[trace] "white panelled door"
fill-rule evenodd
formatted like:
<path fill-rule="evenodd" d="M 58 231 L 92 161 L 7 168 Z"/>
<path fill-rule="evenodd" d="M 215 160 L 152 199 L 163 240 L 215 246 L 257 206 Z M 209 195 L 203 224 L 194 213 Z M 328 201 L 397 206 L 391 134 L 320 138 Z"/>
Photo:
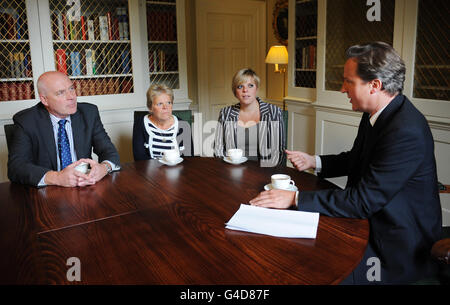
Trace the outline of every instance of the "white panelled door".
<path fill-rule="evenodd" d="M 241 68 L 249 67 L 255 70 L 264 85 L 260 86 L 260 96 L 265 96 L 265 66 L 264 62 L 265 50 L 265 3 L 261 1 L 235 0 L 228 1 L 216 0 L 197 0 L 196 4 L 197 32 L 197 46 L 199 110 L 202 114 L 203 127 L 209 121 L 217 121 L 220 109 L 237 102 L 231 90 L 232 77 Z M 213 130 L 207 130 L 205 136 L 208 136 L 208 132 Z M 197 134 L 201 139 L 203 135 Z"/>

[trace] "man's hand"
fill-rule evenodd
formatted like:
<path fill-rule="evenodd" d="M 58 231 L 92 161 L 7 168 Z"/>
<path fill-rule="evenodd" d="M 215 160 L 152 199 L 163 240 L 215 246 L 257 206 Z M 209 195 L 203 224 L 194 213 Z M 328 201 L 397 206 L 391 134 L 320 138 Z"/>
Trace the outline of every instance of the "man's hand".
<path fill-rule="evenodd" d="M 285 209 L 295 205 L 295 196 L 296 192 L 294 191 L 281 190 L 275 189 L 276 190 L 262 191 L 258 196 L 248 202 L 252 205 L 255 206 L 270 208 Z"/>
<path fill-rule="evenodd" d="M 90 167 L 90 171 L 88 175 L 88 177 L 89 181 L 85 181 L 81 182 L 80 186 L 89 185 L 90 182 L 93 181 L 92 185 L 93 184 L 99 181 L 105 176 L 108 174 L 108 169 L 109 163 L 107 166 L 106 162 L 104 163 L 98 163 L 98 162 L 91 159 L 81 159 L 85 162 L 89 163 Z"/>
<path fill-rule="evenodd" d="M 86 161 L 88 159 L 81 159 L 69 165 L 61 171 L 50 171 L 46 173 L 45 180 L 46 185 L 55 185 L 67 187 L 71 187 L 80 186 L 80 182 L 84 185 L 92 184 L 96 183 L 91 181 L 87 175 L 76 170 L 75 167 L 81 163 Z"/>
<path fill-rule="evenodd" d="M 294 166 L 296 168 L 300 171 L 302 171 L 307 170 L 312 168 L 316 168 L 316 162 L 315 157 L 300 151 L 291 151 L 285 150 L 286 154 L 287 154 L 287 158 Z"/>

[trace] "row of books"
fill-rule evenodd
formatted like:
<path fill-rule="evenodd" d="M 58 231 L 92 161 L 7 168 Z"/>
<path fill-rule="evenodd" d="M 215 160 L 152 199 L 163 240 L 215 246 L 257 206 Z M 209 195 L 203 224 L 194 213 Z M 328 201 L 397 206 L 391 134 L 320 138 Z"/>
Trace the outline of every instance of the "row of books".
<path fill-rule="evenodd" d="M 316 46 L 314 45 L 310 45 L 303 47 L 301 50 L 301 52 L 297 52 L 297 55 L 296 59 L 297 63 L 297 68 L 306 69 L 316 69 Z"/>
<path fill-rule="evenodd" d="M 154 50 L 149 52 L 149 72 L 161 72 L 174 71 L 178 71 L 178 57 L 176 53 L 170 52 L 170 53 L 163 50 Z"/>
<path fill-rule="evenodd" d="M 26 81 L 24 82 L 2 82 L 0 85 L 0 101 L 8 101 L 21 100 L 34 99 L 33 81 Z"/>
<path fill-rule="evenodd" d="M 147 13 L 147 23 L 148 41 L 177 41 L 176 22 L 176 10 L 170 11 L 148 10 Z"/>
<path fill-rule="evenodd" d="M 0 78 L 24 78 L 32 76 L 31 59 L 30 55 L 23 52 L 8 52 L 7 56 L 0 56 L 0 63 L 1 61 L 3 66 L 8 69 L 0 69 Z"/>
<path fill-rule="evenodd" d="M 78 97 L 79 96 L 105 95 L 110 94 L 133 93 L 133 81 L 129 78 L 99 78 L 101 79 L 72 80 Z M 33 81 L 27 81 L 23 82 L 4 82 L 0 83 L 0 101 L 7 101 L 24 100 L 35 99 L 35 96 L 33 88 Z"/>
<path fill-rule="evenodd" d="M 131 58 L 130 51 L 125 49 L 120 51 L 114 52 L 110 50 L 105 54 L 104 54 L 93 49 L 85 49 L 84 52 L 76 52 L 78 51 L 67 52 L 63 49 L 56 49 L 55 54 L 56 64 L 57 70 L 71 76 L 92 75 L 115 74 L 127 74 L 131 73 Z"/>
<path fill-rule="evenodd" d="M 129 28 L 127 11 L 125 7 L 117 7 L 115 13 L 108 12 L 104 15 L 98 15 L 94 14 L 89 16 L 80 16 L 80 20 L 70 20 L 66 14 L 62 12 L 55 12 L 53 15 L 54 21 L 53 34 L 55 40 L 86 40 L 93 41 L 98 40 L 102 41 L 119 40 L 129 40 Z"/>
<path fill-rule="evenodd" d="M 27 26 L 25 20 L 14 10 L 10 10 L 10 13 L 0 12 L 0 40 L 28 40 L 27 30 Z"/>
<path fill-rule="evenodd" d="M 110 94 L 133 93 L 133 81 L 129 78 L 99 78 L 97 79 L 78 79 L 72 81 L 74 85 L 76 92 L 77 96 L 81 96 L 104 95 Z"/>

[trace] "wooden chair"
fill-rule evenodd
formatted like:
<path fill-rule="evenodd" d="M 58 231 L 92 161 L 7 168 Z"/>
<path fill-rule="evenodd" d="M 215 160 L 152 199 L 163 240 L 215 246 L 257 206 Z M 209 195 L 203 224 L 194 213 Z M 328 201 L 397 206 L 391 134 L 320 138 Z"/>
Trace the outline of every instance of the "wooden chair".
<path fill-rule="evenodd" d="M 431 255 L 434 260 L 436 260 L 439 265 L 439 269 L 438 280 L 440 284 L 449 285 L 450 283 L 450 227 L 444 226 L 442 229 L 442 239 L 436 242 L 433 246 L 431 250 Z M 439 193 L 450 193 L 450 185 L 445 185 L 439 182 L 438 181 Z"/>
<path fill-rule="evenodd" d="M 180 119 L 189 123 L 189 124 L 192 128 L 192 124 L 193 118 L 191 110 L 173 110 L 172 113 Z M 144 115 L 150 113 L 147 111 L 135 111 L 134 114 L 134 120 L 135 120 L 139 117 L 143 117 Z"/>
<path fill-rule="evenodd" d="M 3 126 L 5 127 L 4 128 L 7 144 L 8 151 L 11 147 L 12 143 L 12 141 L 16 127 L 16 125 L 12 124 L 7 124 Z"/>

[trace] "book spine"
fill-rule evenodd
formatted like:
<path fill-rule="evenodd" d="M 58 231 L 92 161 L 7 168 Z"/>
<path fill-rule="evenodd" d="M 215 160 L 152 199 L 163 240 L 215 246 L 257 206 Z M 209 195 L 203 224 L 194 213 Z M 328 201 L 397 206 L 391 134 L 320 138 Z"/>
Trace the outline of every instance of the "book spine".
<path fill-rule="evenodd" d="M 114 17 L 113 18 L 113 25 L 112 23 L 113 31 L 113 39 L 116 40 L 120 40 L 119 25 L 119 20 L 117 16 L 116 16 Z"/>
<path fill-rule="evenodd" d="M 100 36 L 100 40 L 104 41 L 108 41 L 109 40 L 108 29 L 108 24 L 107 17 L 105 16 L 99 16 L 99 22 Z"/>
<path fill-rule="evenodd" d="M 16 100 L 18 99 L 17 94 L 17 88 L 16 83 L 10 83 L 9 86 L 9 99 L 12 100 Z"/>
<path fill-rule="evenodd" d="M 124 40 L 123 25 L 123 21 L 122 8 L 116 8 L 116 14 L 118 18 L 118 24 L 119 38 L 120 40 Z"/>
<path fill-rule="evenodd" d="M 5 101 L 6 101 L 10 100 L 9 95 L 9 84 L 5 82 L 2 82 L 0 86 L 0 100 Z"/>
<path fill-rule="evenodd" d="M 87 22 L 88 36 L 88 40 L 93 41 L 95 40 L 94 29 L 94 20 L 90 20 L 90 18 Z"/>
<path fill-rule="evenodd" d="M 130 59 L 129 52 L 128 50 L 124 50 L 121 55 L 122 63 L 122 72 L 123 74 L 127 74 L 130 73 Z"/>
<path fill-rule="evenodd" d="M 128 17 L 126 8 L 122 8 L 122 15 L 123 39 L 125 40 L 129 40 L 129 36 L 128 21 Z"/>
<path fill-rule="evenodd" d="M 24 88 L 24 99 L 28 99 L 26 100 L 32 99 L 32 84 L 34 83 L 30 82 L 26 82 L 23 84 Z"/>
<path fill-rule="evenodd" d="M 20 70 L 18 76 L 24 78 L 26 77 L 26 72 L 25 57 L 23 53 L 21 52 L 18 53 L 19 59 L 19 68 Z"/>
<path fill-rule="evenodd" d="M 56 52 L 57 70 L 65 74 L 67 74 L 67 67 L 66 58 L 66 54 L 64 49 L 57 49 Z"/>
<path fill-rule="evenodd" d="M 15 17 L 16 35 L 16 39 L 20 40 L 23 39 L 22 26 L 22 22 L 23 22 L 18 14 L 16 14 Z"/>
<path fill-rule="evenodd" d="M 86 29 L 86 23 L 85 16 L 82 16 L 80 17 L 81 21 L 81 26 L 82 40 L 87 40 Z"/>
<path fill-rule="evenodd" d="M 86 64 L 86 75 L 93 75 L 93 56 L 92 49 L 87 49 L 85 50 Z"/>
<path fill-rule="evenodd" d="M 14 74 L 15 78 L 20 78 L 22 76 L 21 73 L 21 65 L 20 54 L 22 53 L 17 52 L 15 53 L 14 54 L 14 66 L 15 70 Z"/>
<path fill-rule="evenodd" d="M 66 15 L 67 14 L 63 14 L 62 16 L 63 20 L 64 32 L 64 40 L 69 40 L 69 32 L 68 21 Z"/>
<path fill-rule="evenodd" d="M 112 19 L 111 12 L 107 12 L 106 14 L 107 22 L 108 30 L 107 28 L 108 34 L 108 38 L 109 40 L 113 40 L 113 31 L 112 27 L 113 23 Z"/>
<path fill-rule="evenodd" d="M 57 16 L 57 23 L 58 35 L 58 39 L 63 40 L 64 40 L 64 30 L 63 15 L 62 13 L 58 13 Z"/>
<path fill-rule="evenodd" d="M 78 52 L 71 52 L 70 55 L 71 64 L 72 76 L 80 76 L 81 74 L 81 70 L 80 53 Z"/>
<path fill-rule="evenodd" d="M 11 78 L 15 78 L 15 72 L 14 57 L 14 53 L 10 52 L 9 52 L 8 56 L 9 60 L 9 77 Z"/>

